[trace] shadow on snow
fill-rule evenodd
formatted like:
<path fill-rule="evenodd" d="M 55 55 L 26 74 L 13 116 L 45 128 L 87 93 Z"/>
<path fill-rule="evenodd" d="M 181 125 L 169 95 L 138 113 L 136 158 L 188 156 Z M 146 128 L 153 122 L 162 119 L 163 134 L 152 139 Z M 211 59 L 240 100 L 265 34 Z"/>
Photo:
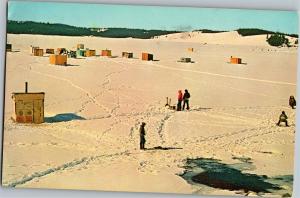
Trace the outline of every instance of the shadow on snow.
<path fill-rule="evenodd" d="M 45 122 L 48 123 L 65 122 L 75 120 L 84 120 L 86 119 L 73 113 L 64 113 L 62 114 L 58 114 L 54 116 L 50 117 L 45 117 Z"/>

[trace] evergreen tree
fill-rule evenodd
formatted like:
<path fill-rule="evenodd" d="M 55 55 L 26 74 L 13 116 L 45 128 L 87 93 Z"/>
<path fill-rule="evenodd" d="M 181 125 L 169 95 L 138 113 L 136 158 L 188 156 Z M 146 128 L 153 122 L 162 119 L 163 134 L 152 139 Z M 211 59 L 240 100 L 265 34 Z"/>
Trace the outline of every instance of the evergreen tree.
<path fill-rule="evenodd" d="M 272 35 L 267 39 L 267 41 L 269 44 L 269 45 L 273 46 L 280 47 L 285 45 L 289 47 L 290 45 L 288 38 L 284 38 L 286 37 L 284 35 L 279 33 L 276 33 Z"/>

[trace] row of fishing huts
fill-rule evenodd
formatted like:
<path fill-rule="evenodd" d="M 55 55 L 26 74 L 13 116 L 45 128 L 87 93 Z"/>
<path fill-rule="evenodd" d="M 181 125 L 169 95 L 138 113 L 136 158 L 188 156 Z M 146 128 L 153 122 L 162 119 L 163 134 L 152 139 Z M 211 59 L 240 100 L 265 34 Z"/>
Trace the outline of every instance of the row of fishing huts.
<path fill-rule="evenodd" d="M 57 48 L 56 53 L 54 49 L 50 48 L 46 49 L 45 52 L 46 54 L 50 54 L 49 60 L 50 64 L 59 65 L 67 65 L 67 58 L 88 57 L 96 56 L 96 50 L 86 48 L 85 50 L 84 45 L 85 44 L 77 44 L 77 48 L 75 52 L 75 50 L 69 50 L 69 51 L 65 48 Z M 43 56 L 44 54 L 44 49 L 40 49 L 39 47 L 30 46 L 31 53 L 32 55 L 37 56 Z M 141 56 L 142 60 L 149 61 L 153 61 L 154 59 L 154 55 L 150 53 L 143 52 Z M 235 64 L 242 64 L 242 59 L 240 58 L 231 56 L 230 59 L 230 63 Z M 101 56 L 112 57 L 112 51 L 108 49 L 103 49 L 105 50 L 101 50 Z M 181 57 L 179 61 L 177 62 L 189 63 L 193 63 L 192 59 L 189 57 Z M 133 53 L 131 52 L 122 52 L 122 57 L 127 58 L 133 58 Z M 6 45 L 6 50 L 8 51 L 12 51 L 12 47 L 11 43 Z M 194 48 L 187 48 L 188 52 L 194 52 Z"/>
<path fill-rule="evenodd" d="M 79 44 L 77 45 L 77 49 L 76 51 L 72 50 L 68 50 L 65 48 L 57 48 L 57 50 L 51 49 L 47 49 L 45 50 L 46 54 L 50 54 L 49 58 L 50 64 L 61 65 L 67 65 L 67 58 L 88 57 L 96 56 L 96 50 L 88 49 L 89 48 L 84 49 L 84 45 L 83 44 Z M 30 48 L 32 56 L 43 56 L 44 54 L 44 49 L 41 49 L 38 47 L 31 46 Z M 110 57 L 114 57 L 112 55 L 112 50 L 106 49 L 102 50 L 100 56 Z M 147 53 L 142 53 L 142 60 L 146 60 L 148 61 L 153 60 L 153 54 Z M 127 58 L 133 58 L 133 53 L 131 52 L 122 52 L 122 57 Z"/>

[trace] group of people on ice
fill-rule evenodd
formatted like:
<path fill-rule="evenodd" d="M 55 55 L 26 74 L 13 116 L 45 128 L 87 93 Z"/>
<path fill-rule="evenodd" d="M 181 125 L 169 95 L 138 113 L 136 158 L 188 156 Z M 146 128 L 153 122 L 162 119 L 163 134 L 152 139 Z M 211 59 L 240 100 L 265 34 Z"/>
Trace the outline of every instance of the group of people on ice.
<path fill-rule="evenodd" d="M 178 96 L 177 111 L 181 111 L 185 109 L 185 107 L 188 111 L 190 109 L 189 102 L 189 100 L 191 96 L 187 89 L 186 88 L 183 94 L 182 90 L 180 90 L 178 92 Z M 144 122 L 142 122 L 140 126 L 139 132 L 140 134 L 140 148 L 141 150 L 145 150 L 145 149 L 146 137 L 145 139 L 146 133 L 145 129 L 146 123 Z M 165 105 L 169 105 L 167 100 L 167 104 Z M 168 98 L 167 99 L 168 101 Z"/>
<path fill-rule="evenodd" d="M 288 123 L 287 119 L 288 119 L 287 115 L 286 115 L 285 111 L 282 111 L 281 115 L 279 117 L 279 121 L 277 122 L 277 126 L 281 126 L 280 125 L 281 122 L 285 123 L 285 126 L 289 126 Z M 295 100 L 294 96 L 290 96 L 289 100 L 289 104 L 292 109 L 295 109 L 296 103 L 296 98 Z"/>
<path fill-rule="evenodd" d="M 178 96 L 177 111 L 181 111 L 185 109 L 185 105 L 187 110 L 189 110 L 190 109 L 189 104 L 190 94 L 186 88 L 183 95 L 181 90 L 178 91 Z M 145 145 L 146 141 L 145 137 L 146 133 L 145 129 L 146 123 L 144 122 L 142 122 L 139 130 L 140 134 L 140 149 L 143 150 L 145 149 Z M 282 121 L 287 126 L 289 126 L 287 120 L 288 118 L 285 112 L 286 111 L 282 111 L 281 115 L 279 116 L 279 120 L 277 124 L 279 127 Z M 294 108 L 295 110 L 296 102 L 294 96 L 290 96 L 289 100 L 289 104 L 293 110 Z M 182 105 L 183 102 L 183 107 Z"/>
<path fill-rule="evenodd" d="M 185 105 L 187 110 L 188 110 L 190 109 L 189 104 L 189 100 L 191 96 L 187 89 L 186 88 L 184 93 L 183 95 L 182 90 L 179 90 L 178 92 L 178 96 L 177 111 L 180 111 L 185 109 Z M 182 105 L 183 102 L 183 107 Z"/>

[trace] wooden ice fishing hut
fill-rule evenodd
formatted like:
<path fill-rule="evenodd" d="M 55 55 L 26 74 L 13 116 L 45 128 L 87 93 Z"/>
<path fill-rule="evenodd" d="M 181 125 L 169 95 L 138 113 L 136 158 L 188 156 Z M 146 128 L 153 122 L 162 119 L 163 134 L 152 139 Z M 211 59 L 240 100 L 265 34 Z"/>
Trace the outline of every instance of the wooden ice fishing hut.
<path fill-rule="evenodd" d="M 240 58 L 232 57 L 231 55 L 230 62 L 232 64 L 241 64 L 242 63 L 242 59 Z"/>
<path fill-rule="evenodd" d="M 107 50 L 102 50 L 101 52 L 101 56 L 113 56 L 110 54 L 112 54 L 111 50 L 105 49 Z"/>
<path fill-rule="evenodd" d="M 177 62 L 187 63 L 191 63 L 192 62 L 191 58 L 185 57 L 181 57 L 179 61 Z"/>
<path fill-rule="evenodd" d="M 142 56 L 142 60 L 148 61 L 152 60 L 150 61 L 153 61 L 153 54 L 145 53 L 143 51 Z"/>
<path fill-rule="evenodd" d="M 7 52 L 11 52 L 12 50 L 12 44 L 6 44 L 6 50 Z"/>
<path fill-rule="evenodd" d="M 33 51 L 33 56 L 43 56 L 44 51 L 42 50 L 44 49 L 35 48 Z"/>
<path fill-rule="evenodd" d="M 194 48 L 188 48 L 189 53 L 190 52 L 193 52 L 194 50 Z"/>
<path fill-rule="evenodd" d="M 47 48 L 46 51 L 47 54 L 54 54 L 55 52 L 55 50 L 53 49 Z"/>
<path fill-rule="evenodd" d="M 57 65 L 62 65 L 66 66 L 67 64 L 67 55 L 51 55 L 50 54 L 49 59 L 50 64 Z"/>
<path fill-rule="evenodd" d="M 87 50 L 86 51 L 86 55 L 85 53 L 86 57 L 96 56 L 94 55 L 96 55 L 96 51 L 95 50 L 91 50 L 89 49 Z"/>
<path fill-rule="evenodd" d="M 133 58 L 133 53 L 131 52 L 122 52 L 122 57 L 127 58 Z"/>
<path fill-rule="evenodd" d="M 84 44 L 77 44 L 77 49 L 84 49 Z"/>
<path fill-rule="evenodd" d="M 15 122 L 22 123 L 33 123 L 37 124 L 45 122 L 44 121 L 44 100 L 45 94 L 44 92 L 28 93 L 27 85 L 27 81 L 25 84 L 25 93 L 12 93 L 12 97 L 14 105 L 12 118 Z"/>

